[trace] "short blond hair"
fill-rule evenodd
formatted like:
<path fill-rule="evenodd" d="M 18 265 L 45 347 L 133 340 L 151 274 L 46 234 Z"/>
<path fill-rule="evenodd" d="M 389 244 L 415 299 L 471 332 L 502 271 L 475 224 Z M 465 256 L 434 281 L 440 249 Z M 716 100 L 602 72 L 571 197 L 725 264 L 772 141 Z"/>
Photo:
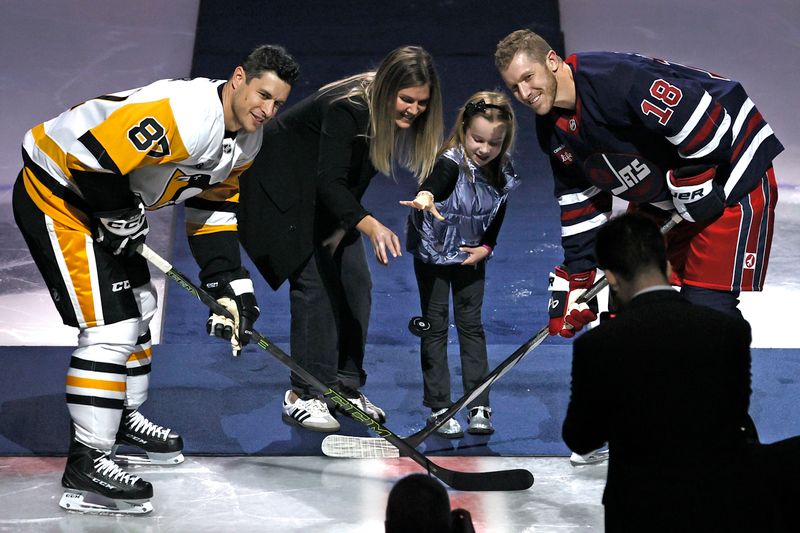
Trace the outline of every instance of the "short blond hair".
<path fill-rule="evenodd" d="M 552 49 L 548 42 L 538 34 L 528 29 L 521 29 L 511 33 L 501 40 L 497 45 L 494 57 L 496 68 L 501 72 L 506 70 L 515 56 L 519 52 L 523 52 L 531 59 L 537 62 L 544 64 L 547 55 Z"/>

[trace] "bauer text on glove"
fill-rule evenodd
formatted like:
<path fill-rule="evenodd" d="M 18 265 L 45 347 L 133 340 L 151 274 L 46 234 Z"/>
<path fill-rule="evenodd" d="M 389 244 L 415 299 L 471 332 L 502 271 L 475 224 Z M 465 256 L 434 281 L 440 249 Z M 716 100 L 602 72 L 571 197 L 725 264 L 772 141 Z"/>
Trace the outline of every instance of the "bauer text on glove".
<path fill-rule="evenodd" d="M 675 169 L 667 172 L 667 184 L 670 190 L 674 205 L 681 217 L 690 222 L 699 222 L 711 220 L 719 216 L 723 212 L 725 205 L 725 199 L 723 187 L 714 181 L 716 166 L 700 165 L 694 165 Z"/>

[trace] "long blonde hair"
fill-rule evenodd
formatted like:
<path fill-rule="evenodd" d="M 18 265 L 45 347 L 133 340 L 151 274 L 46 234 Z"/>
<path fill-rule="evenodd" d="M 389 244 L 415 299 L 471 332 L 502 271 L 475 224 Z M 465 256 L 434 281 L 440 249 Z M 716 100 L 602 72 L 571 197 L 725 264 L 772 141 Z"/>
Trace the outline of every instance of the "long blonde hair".
<path fill-rule="evenodd" d="M 506 132 L 498 156 L 485 167 L 488 177 L 494 186 L 501 188 L 500 178 L 501 166 L 505 155 L 512 150 L 515 139 L 515 118 L 512 106 L 506 94 L 494 91 L 480 91 L 473 94 L 459 110 L 453 130 L 438 152 L 437 157 L 449 149 L 464 146 L 466 137 L 466 131 L 475 117 L 480 116 L 491 122 L 500 122 L 506 126 Z M 427 178 L 426 174 L 419 179 L 420 184 Z M 483 108 L 479 105 L 481 101 L 487 106 Z M 465 167 L 469 172 L 469 167 L 465 162 Z"/>
<path fill-rule="evenodd" d="M 371 162 L 377 170 L 387 175 L 392 175 L 394 161 L 416 175 L 427 175 L 432 170 L 443 134 L 442 103 L 439 80 L 431 56 L 423 48 L 415 46 L 404 46 L 389 53 L 375 71 L 361 73 L 331 83 L 321 88 L 321 93 L 350 84 L 354 85 L 339 98 L 351 99 L 362 98 L 369 108 L 370 128 L 368 132 Z M 410 87 L 425 85 L 429 86 L 430 94 L 427 110 L 416 118 L 409 129 L 401 130 L 395 123 L 395 108 L 398 91 Z"/>

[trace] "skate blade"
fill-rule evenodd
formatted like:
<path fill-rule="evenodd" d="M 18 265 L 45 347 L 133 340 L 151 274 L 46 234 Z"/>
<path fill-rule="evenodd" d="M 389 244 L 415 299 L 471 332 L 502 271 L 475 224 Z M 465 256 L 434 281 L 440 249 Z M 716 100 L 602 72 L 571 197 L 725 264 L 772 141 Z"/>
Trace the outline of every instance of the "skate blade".
<path fill-rule="evenodd" d="M 602 463 L 608 460 L 609 452 L 606 448 L 605 450 L 597 450 L 585 455 L 580 455 L 576 453 L 572 453 L 570 460 L 570 464 L 574 467 L 584 466 Z"/>
<path fill-rule="evenodd" d="M 164 466 L 173 466 L 183 463 L 185 459 L 182 453 L 179 452 L 176 456 L 174 453 L 148 453 L 145 455 L 137 455 L 115 454 L 110 458 L 120 466 L 147 466 L 151 465 Z"/>
<path fill-rule="evenodd" d="M 85 514 L 104 515 L 146 515 L 153 511 L 152 503 L 148 500 L 116 500 L 104 497 L 100 495 L 86 491 L 71 491 L 69 490 L 64 492 L 59 503 L 60 507 L 69 512 Z"/>

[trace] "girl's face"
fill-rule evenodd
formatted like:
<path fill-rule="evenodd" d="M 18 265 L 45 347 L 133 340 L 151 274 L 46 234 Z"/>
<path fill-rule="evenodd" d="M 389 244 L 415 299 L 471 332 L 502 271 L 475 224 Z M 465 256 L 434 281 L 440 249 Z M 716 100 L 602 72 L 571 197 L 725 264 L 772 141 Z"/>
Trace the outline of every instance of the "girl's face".
<path fill-rule="evenodd" d="M 395 122 L 398 128 L 403 129 L 410 128 L 415 119 L 421 115 L 427 110 L 430 99 L 430 88 L 428 84 L 404 88 L 398 91 L 395 104 Z"/>
<path fill-rule="evenodd" d="M 465 132 L 465 137 L 464 146 L 467 157 L 480 168 L 484 166 L 496 158 L 500 153 L 506 134 L 507 126 L 502 122 L 492 122 L 483 116 L 475 114 L 472 118 Z"/>

